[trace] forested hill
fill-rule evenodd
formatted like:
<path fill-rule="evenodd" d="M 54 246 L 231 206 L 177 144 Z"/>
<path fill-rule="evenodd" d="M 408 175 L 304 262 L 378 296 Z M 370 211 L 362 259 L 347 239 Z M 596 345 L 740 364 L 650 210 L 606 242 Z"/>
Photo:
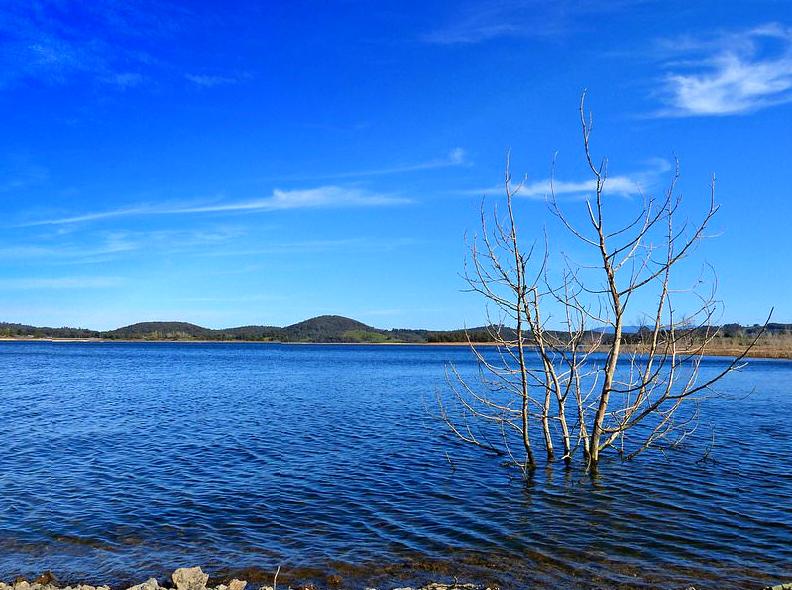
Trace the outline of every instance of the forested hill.
<path fill-rule="evenodd" d="M 182 340 L 221 340 L 340 343 L 400 343 L 461 342 L 467 341 L 464 330 L 448 331 L 437 331 L 406 329 L 393 329 L 387 330 L 373 327 L 353 319 L 335 315 L 324 315 L 284 327 L 270 326 L 244 326 L 217 330 L 205 328 L 193 324 L 177 322 L 148 322 L 135 324 L 107 332 L 98 333 L 97 337 L 105 339 Z M 479 328 L 468 331 L 473 339 L 490 339 L 485 328 Z"/>
<path fill-rule="evenodd" d="M 345 343 L 400 343 L 465 342 L 465 330 L 438 331 L 407 329 L 379 329 L 349 318 L 333 315 L 324 315 L 284 327 L 251 325 L 222 329 L 212 329 L 185 322 L 142 322 L 108 331 L 98 331 L 80 328 L 52 328 L 0 322 L 0 338 L 86 339 L 119 340 L 194 340 L 300 342 Z M 490 339 L 486 328 L 477 328 L 468 331 L 472 339 L 481 341 Z"/>
<path fill-rule="evenodd" d="M 379 329 L 349 318 L 333 315 L 324 315 L 284 327 L 251 325 L 224 329 L 211 329 L 185 322 L 143 322 L 108 331 L 98 331 L 80 328 L 63 327 L 59 328 L 41 327 L 11 323 L 0 323 L 0 338 L 136 340 L 188 340 L 303 342 L 332 343 L 443 343 L 466 342 L 468 338 L 477 342 L 485 342 L 493 340 L 486 327 L 463 330 L 438 331 L 414 329 Z M 729 324 L 722 327 L 722 334 L 729 338 L 745 338 L 755 334 L 762 326 L 741 326 L 737 324 Z M 774 324 L 767 325 L 767 334 L 772 335 L 792 335 L 792 324 Z"/>

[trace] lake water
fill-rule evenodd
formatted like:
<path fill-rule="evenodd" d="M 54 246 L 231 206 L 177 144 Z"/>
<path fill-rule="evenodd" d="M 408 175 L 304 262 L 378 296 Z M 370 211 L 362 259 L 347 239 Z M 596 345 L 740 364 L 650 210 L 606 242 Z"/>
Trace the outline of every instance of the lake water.
<path fill-rule="evenodd" d="M 603 588 L 758 588 L 771 582 L 792 581 L 792 362 L 755 360 L 720 386 L 726 397 L 710 400 L 703 407 L 702 425 L 686 452 L 644 454 L 634 462 L 604 461 L 597 479 L 559 465 L 538 470 L 532 482 L 525 483 L 496 459 L 455 443 L 432 416 L 436 390 L 445 387 L 444 366 L 449 360 L 472 372 L 473 362 L 465 347 L 355 346 L 141 343 L 0 343 L 0 580 L 52 569 L 61 580 L 124 583 L 164 575 L 179 566 L 200 565 L 217 577 L 237 573 L 265 581 L 281 565 L 281 581 L 317 581 L 337 572 L 351 585 L 450 579 L 499 583 L 502 587 Z M 709 462 L 696 462 L 711 440 L 710 422 L 716 443 Z M 704 371 L 715 371 L 724 361 L 706 360 Z"/>

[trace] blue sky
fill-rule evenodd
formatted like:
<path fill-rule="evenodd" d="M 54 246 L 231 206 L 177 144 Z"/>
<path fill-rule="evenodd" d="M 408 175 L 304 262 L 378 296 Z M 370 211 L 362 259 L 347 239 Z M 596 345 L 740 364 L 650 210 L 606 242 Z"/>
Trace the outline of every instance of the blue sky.
<path fill-rule="evenodd" d="M 175 3 L 119 0 L 0 2 L 0 226 L 0 320 L 104 329 L 144 320 L 186 320 L 213 327 L 249 324 L 287 324 L 327 312 L 348 315 L 380 327 L 452 328 L 483 321 L 483 302 L 463 290 L 464 233 L 475 231 L 481 196 L 500 197 L 505 151 L 510 148 L 514 173 L 529 177 L 518 203 L 523 236 L 541 235 L 545 226 L 557 249 L 574 248 L 549 216 L 544 196 L 553 158 L 557 152 L 556 178 L 565 207 L 579 208 L 588 188 L 576 109 L 584 87 L 594 119 L 593 151 L 609 158 L 612 203 L 626 210 L 636 205 L 638 189 L 657 194 L 668 183 L 675 154 L 682 172 L 679 188 L 693 217 L 706 205 L 710 176 L 716 174 L 720 212 L 692 264 L 711 263 L 717 268 L 725 321 L 760 322 L 774 305 L 776 321 L 792 322 L 792 230 L 792 3 L 781 1 L 712 2 L 638 1 L 329 2 Z"/>

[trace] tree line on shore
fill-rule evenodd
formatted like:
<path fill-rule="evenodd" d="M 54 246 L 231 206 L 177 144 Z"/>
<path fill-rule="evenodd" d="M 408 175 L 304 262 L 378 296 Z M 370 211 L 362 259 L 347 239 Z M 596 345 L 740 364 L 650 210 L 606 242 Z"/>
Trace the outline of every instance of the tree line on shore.
<path fill-rule="evenodd" d="M 135 340 L 153 341 L 162 340 L 205 340 L 338 343 L 440 343 L 493 342 L 492 330 L 485 326 L 466 329 L 446 330 L 408 329 L 379 329 L 346 317 L 329 315 L 317 317 L 284 327 L 251 325 L 224 329 L 212 329 L 185 322 L 143 322 L 108 331 L 99 331 L 82 328 L 62 327 L 42 327 L 13 323 L 0 323 L 0 338 Z M 722 339 L 753 338 L 763 327 L 759 325 L 727 324 L 719 328 Z M 622 334 L 622 342 L 626 344 L 640 344 L 649 328 L 636 326 Z M 792 324 L 769 323 L 764 330 L 768 338 L 776 336 L 792 336 Z M 596 338 L 608 342 L 613 336 L 592 328 L 588 336 L 591 341 Z M 695 339 L 699 327 L 689 333 Z M 501 330 L 508 332 L 513 328 L 505 327 Z"/>

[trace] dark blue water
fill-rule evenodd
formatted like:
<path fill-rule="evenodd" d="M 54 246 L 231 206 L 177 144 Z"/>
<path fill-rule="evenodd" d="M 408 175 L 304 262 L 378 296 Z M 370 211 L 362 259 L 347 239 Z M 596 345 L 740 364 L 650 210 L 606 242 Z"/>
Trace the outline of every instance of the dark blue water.
<path fill-rule="evenodd" d="M 754 588 L 792 576 L 792 362 L 752 360 L 743 372 L 731 375 L 720 389 L 727 396 L 704 403 L 701 427 L 683 452 L 645 454 L 631 464 L 607 460 L 595 479 L 577 469 L 541 468 L 527 485 L 496 459 L 455 443 L 433 417 L 435 391 L 445 387 L 444 366 L 449 360 L 472 372 L 470 353 L 463 347 L 342 346 L 214 344 L 1 343 L 0 360 L 0 579 L 52 569 L 63 580 L 126 582 L 161 575 L 179 566 L 199 564 L 218 576 L 247 567 L 267 575 L 280 565 L 285 579 L 317 579 L 337 571 L 350 581 L 417 580 L 452 576 L 499 583 L 504 587 L 643 587 Z M 707 462 L 696 462 L 714 438 L 716 444 Z M 718 370 L 723 360 L 707 360 L 703 372 Z"/>

